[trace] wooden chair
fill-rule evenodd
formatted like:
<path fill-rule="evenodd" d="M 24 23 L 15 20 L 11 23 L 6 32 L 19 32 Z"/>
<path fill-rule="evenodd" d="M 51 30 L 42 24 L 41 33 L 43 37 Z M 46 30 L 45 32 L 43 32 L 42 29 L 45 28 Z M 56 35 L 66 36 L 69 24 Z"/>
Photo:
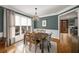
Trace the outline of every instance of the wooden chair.
<path fill-rule="evenodd" d="M 44 53 L 44 49 L 47 49 L 49 53 L 50 51 L 51 46 L 50 39 L 51 39 L 50 35 L 46 34 L 44 34 L 42 35 L 41 46 L 40 44 L 41 48 L 41 52 Z"/>
<path fill-rule="evenodd" d="M 30 44 L 30 33 L 28 32 L 27 31 L 24 35 L 24 42 L 25 48 L 28 44 L 29 42 Z"/>

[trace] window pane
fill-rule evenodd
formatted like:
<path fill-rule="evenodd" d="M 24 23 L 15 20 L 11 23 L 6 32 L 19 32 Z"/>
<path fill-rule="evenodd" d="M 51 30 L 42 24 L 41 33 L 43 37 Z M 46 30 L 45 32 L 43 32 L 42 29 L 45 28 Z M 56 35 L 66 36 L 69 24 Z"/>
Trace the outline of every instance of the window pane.
<path fill-rule="evenodd" d="M 31 32 L 31 26 L 28 26 L 28 32 Z"/>
<path fill-rule="evenodd" d="M 20 33 L 20 26 L 16 26 L 15 29 L 15 35 L 19 35 Z"/>
<path fill-rule="evenodd" d="M 21 17 L 21 25 L 23 26 L 27 26 L 27 18 L 25 17 Z"/>
<path fill-rule="evenodd" d="M 20 15 L 16 14 L 15 15 L 15 26 L 20 26 Z"/>
<path fill-rule="evenodd" d="M 28 26 L 31 26 L 32 25 L 31 18 L 28 18 Z"/>
<path fill-rule="evenodd" d="M 27 27 L 26 26 L 22 26 L 22 33 L 23 33 L 27 31 Z"/>

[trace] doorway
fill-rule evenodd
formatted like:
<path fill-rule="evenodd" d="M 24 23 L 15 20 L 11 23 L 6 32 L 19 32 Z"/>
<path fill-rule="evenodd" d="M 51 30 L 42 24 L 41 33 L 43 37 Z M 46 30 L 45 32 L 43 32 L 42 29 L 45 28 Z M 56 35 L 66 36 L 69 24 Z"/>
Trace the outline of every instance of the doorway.
<path fill-rule="evenodd" d="M 60 20 L 60 33 L 68 33 L 68 20 Z"/>
<path fill-rule="evenodd" d="M 69 53 L 74 52 L 76 52 L 74 53 L 79 52 L 79 47 L 78 46 L 79 42 L 78 38 L 79 40 L 78 35 L 78 12 L 77 11 L 79 10 L 75 9 L 73 10 L 72 10 L 66 13 L 61 15 L 59 18 L 60 18 L 59 23 L 60 27 L 59 25 L 60 29 L 59 28 L 60 32 L 60 52 L 68 52 Z"/>

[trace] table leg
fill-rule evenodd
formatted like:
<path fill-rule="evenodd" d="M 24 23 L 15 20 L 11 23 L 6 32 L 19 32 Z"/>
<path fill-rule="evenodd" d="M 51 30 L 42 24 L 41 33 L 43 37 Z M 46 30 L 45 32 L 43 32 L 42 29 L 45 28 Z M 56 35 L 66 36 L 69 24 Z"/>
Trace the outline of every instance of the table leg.
<path fill-rule="evenodd" d="M 41 52 L 44 53 L 44 44 L 41 44 Z"/>

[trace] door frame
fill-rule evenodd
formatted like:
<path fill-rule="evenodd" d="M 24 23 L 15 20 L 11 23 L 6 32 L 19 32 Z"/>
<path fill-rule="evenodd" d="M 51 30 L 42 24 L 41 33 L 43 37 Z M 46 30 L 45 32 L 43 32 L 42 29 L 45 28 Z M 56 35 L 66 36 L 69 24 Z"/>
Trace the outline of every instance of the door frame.
<path fill-rule="evenodd" d="M 75 9 L 69 11 L 62 14 L 58 15 L 58 25 L 59 37 L 60 39 L 60 20 L 63 20 L 61 18 L 62 16 L 72 12 L 75 11 L 77 11 L 78 13 L 77 12 L 78 16 L 78 25 L 79 25 L 79 8 L 75 8 Z M 78 37 L 79 35 L 79 26 L 78 27 Z"/>

